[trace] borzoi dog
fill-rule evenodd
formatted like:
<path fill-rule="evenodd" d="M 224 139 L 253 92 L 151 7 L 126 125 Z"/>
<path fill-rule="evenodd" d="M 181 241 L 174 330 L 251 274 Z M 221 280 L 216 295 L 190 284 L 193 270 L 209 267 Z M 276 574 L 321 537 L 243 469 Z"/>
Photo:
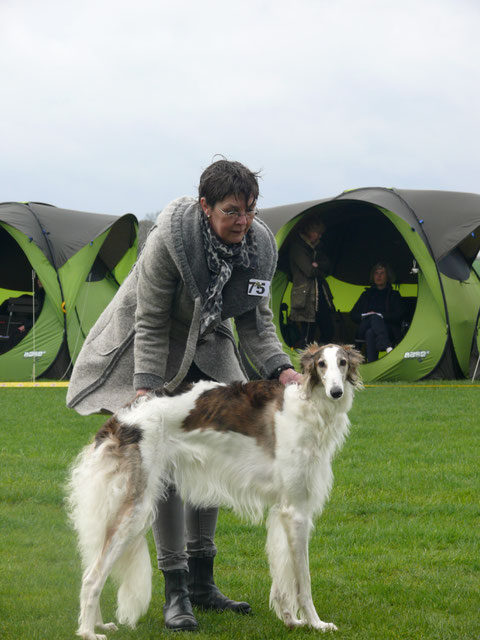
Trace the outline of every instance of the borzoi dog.
<path fill-rule="evenodd" d="M 119 580 L 117 617 L 119 621 L 133 627 L 148 607 L 151 595 L 151 565 L 145 535 L 151 524 L 156 502 L 173 480 L 185 499 L 198 506 L 224 505 L 256 522 L 261 521 L 265 506 L 270 508 L 267 520 L 267 549 L 272 580 L 270 605 L 288 627 L 306 625 L 322 631 L 337 629 L 334 624 L 323 622 L 317 614 L 312 600 L 308 556 L 308 543 L 314 515 L 320 514 L 332 484 L 331 461 L 335 451 L 345 440 L 349 424 L 347 414 L 351 407 L 355 388 L 361 387 L 357 369 L 362 360 L 361 354 L 350 346 L 320 346 L 313 344 L 301 356 L 303 382 L 283 387 L 279 381 L 256 381 L 226 385 L 210 381 L 197 383 L 181 395 L 140 398 L 108 420 L 97 434 L 94 441 L 81 452 L 72 469 L 69 487 L 69 512 L 78 535 L 84 570 L 81 591 L 78 635 L 86 640 L 104 640 L 106 636 L 95 634 L 95 626 L 104 631 L 117 629 L 114 623 L 103 624 L 99 603 L 101 591 L 110 573 Z"/>

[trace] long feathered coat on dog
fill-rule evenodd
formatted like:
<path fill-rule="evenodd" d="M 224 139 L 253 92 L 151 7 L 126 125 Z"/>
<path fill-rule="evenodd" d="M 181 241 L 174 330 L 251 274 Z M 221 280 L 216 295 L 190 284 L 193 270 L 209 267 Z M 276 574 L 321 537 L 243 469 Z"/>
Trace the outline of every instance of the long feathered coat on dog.
<path fill-rule="evenodd" d="M 289 362 L 276 335 L 268 297 L 248 294 L 249 286 L 254 281 L 271 282 L 276 268 L 276 247 L 273 235 L 261 220 L 255 218 L 252 227 L 257 245 L 257 267 L 247 269 L 235 266 L 230 279 L 223 289 L 222 323 L 211 333 L 200 339 L 199 332 L 201 311 L 210 277 L 205 255 L 200 224 L 201 211 L 196 199 L 183 197 L 174 201 L 163 210 L 147 239 L 145 247 L 136 265 L 88 335 L 74 368 L 67 396 L 67 404 L 83 415 L 105 411 L 114 412 L 132 398 L 134 374 L 136 388 L 158 388 L 166 382 L 169 389 L 173 389 L 181 382 L 193 361 L 209 377 L 226 383 L 246 379 L 237 351 L 230 321 L 233 317 L 241 344 L 250 359 L 264 377 L 269 377 L 276 368 Z M 156 331 L 147 330 L 146 322 L 157 327 Z M 137 307 L 139 321 L 135 322 Z"/>

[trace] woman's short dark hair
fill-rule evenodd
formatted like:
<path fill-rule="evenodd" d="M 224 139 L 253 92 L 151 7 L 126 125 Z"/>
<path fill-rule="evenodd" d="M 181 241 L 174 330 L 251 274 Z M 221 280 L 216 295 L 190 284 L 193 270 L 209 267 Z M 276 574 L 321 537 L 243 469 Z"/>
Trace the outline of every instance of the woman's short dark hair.
<path fill-rule="evenodd" d="M 200 178 L 199 189 L 199 200 L 204 197 L 208 205 L 212 207 L 217 203 L 232 195 L 239 197 L 243 196 L 247 205 L 253 200 L 257 201 L 259 194 L 258 178 L 260 177 L 260 172 L 253 172 L 239 162 L 222 159 L 213 163 L 204 170 Z"/>

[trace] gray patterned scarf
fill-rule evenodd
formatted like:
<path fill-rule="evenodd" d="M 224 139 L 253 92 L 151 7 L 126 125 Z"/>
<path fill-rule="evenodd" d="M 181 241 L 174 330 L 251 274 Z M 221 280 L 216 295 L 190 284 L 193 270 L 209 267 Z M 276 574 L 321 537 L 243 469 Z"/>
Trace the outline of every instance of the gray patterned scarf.
<path fill-rule="evenodd" d="M 223 301 L 222 296 L 223 288 L 230 278 L 234 265 L 246 268 L 255 268 L 257 263 L 257 245 L 253 229 L 249 230 L 240 243 L 230 244 L 223 243 L 212 230 L 205 216 L 202 211 L 201 216 L 201 224 L 207 264 L 210 271 L 210 281 L 206 291 L 200 324 L 200 336 L 204 335 L 215 329 L 221 321 L 222 305 Z"/>

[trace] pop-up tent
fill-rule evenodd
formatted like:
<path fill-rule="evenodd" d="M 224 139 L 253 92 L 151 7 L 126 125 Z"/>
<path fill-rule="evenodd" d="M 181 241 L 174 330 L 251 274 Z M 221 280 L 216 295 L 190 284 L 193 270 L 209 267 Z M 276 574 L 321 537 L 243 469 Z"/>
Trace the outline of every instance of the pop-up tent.
<path fill-rule="evenodd" d="M 2 203 L 0 207 L 0 347 L 0 381 L 25 381 L 39 376 L 58 378 L 67 376 L 89 330 L 110 300 L 129 271 L 137 256 L 137 219 L 131 214 L 116 216 L 67 210 L 40 203 Z M 20 327 L 28 328 L 20 334 Z"/>
<path fill-rule="evenodd" d="M 342 193 L 337 197 L 265 209 L 259 213 L 276 235 L 279 252 L 279 266 L 272 287 L 272 300 L 274 316 L 286 350 L 295 361 L 296 353 L 292 348 L 287 318 L 291 286 L 287 269 L 289 245 L 297 224 L 306 216 L 313 215 L 320 217 L 326 225 L 323 244 L 333 264 L 333 272 L 328 279 L 337 311 L 335 318 L 337 340 L 346 343 L 355 343 L 355 326 L 348 315 L 361 293 L 370 285 L 369 276 L 373 263 L 386 260 L 396 275 L 395 286 L 404 298 L 407 311 L 402 339 L 392 351 L 376 361 L 362 366 L 363 379 L 368 382 L 379 380 L 417 380 L 428 377 L 455 378 L 468 376 L 480 305 L 480 278 L 472 266 L 480 247 L 480 195 L 458 192 L 364 188 Z"/>

